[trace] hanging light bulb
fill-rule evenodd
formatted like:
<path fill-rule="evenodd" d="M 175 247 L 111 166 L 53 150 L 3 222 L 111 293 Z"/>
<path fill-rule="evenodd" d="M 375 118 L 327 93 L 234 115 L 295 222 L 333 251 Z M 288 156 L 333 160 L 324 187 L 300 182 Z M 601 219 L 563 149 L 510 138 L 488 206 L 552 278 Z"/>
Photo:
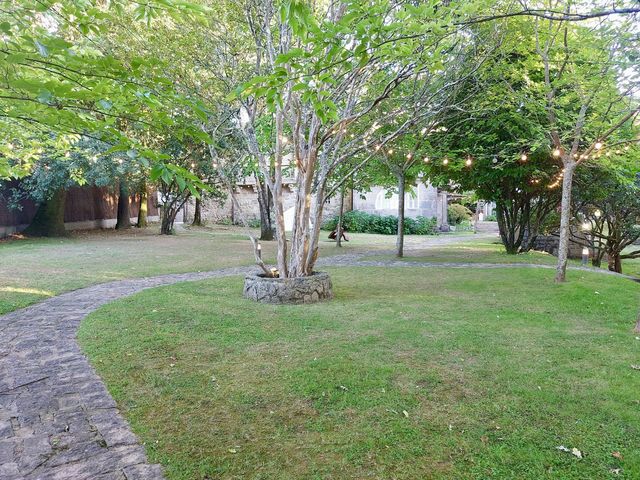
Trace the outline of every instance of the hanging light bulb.
<path fill-rule="evenodd" d="M 412 157 L 412 154 L 410 153 L 409 152 L 406 156 L 406 157 L 409 161 Z"/>
<path fill-rule="evenodd" d="M 381 145 L 376 145 L 375 148 L 376 151 L 379 151 L 381 147 Z"/>
<path fill-rule="evenodd" d="M 523 153 L 520 158 L 523 162 L 527 161 L 528 157 L 526 153 Z"/>
<path fill-rule="evenodd" d="M 602 143 L 603 142 L 597 141 L 594 146 L 594 147 L 596 150 L 600 150 L 601 149 L 603 145 Z"/>
<path fill-rule="evenodd" d="M 466 159 L 465 164 L 468 168 L 469 167 L 472 165 L 472 160 L 470 157 Z"/>
<path fill-rule="evenodd" d="M 446 166 L 447 164 L 448 166 L 449 160 L 446 158 L 444 158 L 442 162 L 442 164 Z"/>
<path fill-rule="evenodd" d="M 425 163 L 429 163 L 430 161 L 429 157 L 425 157 L 424 160 Z"/>
<path fill-rule="evenodd" d="M 595 210 L 594 214 L 596 218 L 600 218 L 602 214 L 602 212 L 598 209 L 596 210 Z"/>
<path fill-rule="evenodd" d="M 493 164 L 497 164 L 498 162 L 498 158 L 496 157 L 494 157 L 492 161 Z"/>
<path fill-rule="evenodd" d="M 393 149 L 389 149 L 388 152 L 389 155 L 393 154 L 394 149 L 393 151 Z"/>
<path fill-rule="evenodd" d="M 560 157 L 561 153 L 560 149 L 558 148 L 557 148 L 553 150 L 553 156 L 557 158 L 558 157 Z"/>

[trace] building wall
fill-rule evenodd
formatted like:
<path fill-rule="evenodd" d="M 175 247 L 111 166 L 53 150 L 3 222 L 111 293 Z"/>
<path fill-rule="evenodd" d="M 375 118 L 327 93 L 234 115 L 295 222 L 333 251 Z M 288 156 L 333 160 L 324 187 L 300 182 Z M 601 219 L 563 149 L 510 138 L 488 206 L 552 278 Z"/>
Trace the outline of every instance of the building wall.
<path fill-rule="evenodd" d="M 216 223 L 224 221 L 230 221 L 237 224 L 242 222 L 242 218 L 248 221 L 259 220 L 259 208 L 256 186 L 252 183 L 235 186 L 235 193 L 240 209 L 235 208 L 230 199 L 222 200 L 204 199 L 202 209 L 202 218 L 207 223 Z M 436 217 L 438 226 L 447 225 L 447 193 L 439 191 L 433 186 L 421 183 L 415 188 L 416 196 L 407 195 L 405 205 L 406 216 L 411 217 L 423 216 L 429 218 Z M 344 211 L 357 210 L 380 215 L 397 215 L 397 194 L 389 200 L 385 198 L 386 190 L 381 187 L 374 187 L 368 192 L 347 191 L 345 195 Z M 295 205 L 295 185 L 291 184 L 284 188 L 284 199 L 285 219 L 291 219 Z M 336 195 L 324 204 L 323 215 L 324 220 L 338 214 L 340 203 L 340 197 Z M 195 208 L 195 201 L 191 199 L 186 209 L 186 222 L 192 221 Z"/>
<path fill-rule="evenodd" d="M 240 209 L 236 208 L 229 197 L 222 201 L 204 198 L 201 215 L 205 223 L 217 223 L 223 221 L 230 221 L 235 224 L 242 223 L 243 218 L 247 221 L 259 220 L 260 216 L 257 189 L 254 185 L 239 185 L 235 187 L 234 194 Z M 289 185 L 284 188 L 283 198 L 285 214 L 292 212 L 295 207 L 295 185 Z M 339 208 L 339 198 L 334 197 L 324 204 L 323 218 L 327 218 L 336 214 Z M 186 222 L 192 222 L 195 208 L 195 202 L 192 198 L 186 209 L 187 213 Z M 350 210 L 351 198 L 350 192 L 345 199 L 345 211 Z"/>
<path fill-rule="evenodd" d="M 407 193 L 405 196 L 405 216 L 414 218 L 420 216 L 431 218 L 436 217 L 438 225 L 446 224 L 447 220 L 446 210 L 447 202 L 446 192 L 440 192 L 435 187 L 420 182 L 413 190 L 414 194 Z M 382 187 L 374 187 L 368 192 L 354 192 L 353 199 L 353 209 L 362 211 L 373 214 L 386 215 L 397 215 L 398 195 L 394 194 L 387 198 L 388 190 Z"/>

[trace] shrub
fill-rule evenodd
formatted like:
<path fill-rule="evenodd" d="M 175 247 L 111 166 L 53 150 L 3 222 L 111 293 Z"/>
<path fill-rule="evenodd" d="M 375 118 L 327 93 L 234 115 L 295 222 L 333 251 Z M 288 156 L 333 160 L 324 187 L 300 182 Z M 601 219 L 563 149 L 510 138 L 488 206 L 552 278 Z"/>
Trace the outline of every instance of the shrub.
<path fill-rule="evenodd" d="M 486 216 L 484 220 L 486 221 L 490 221 L 494 222 L 497 221 L 497 217 L 495 213 L 492 214 L 487 216 Z"/>
<path fill-rule="evenodd" d="M 261 222 L 259 218 L 251 218 L 247 220 L 247 226 L 250 228 L 260 228 L 261 224 Z"/>
<path fill-rule="evenodd" d="M 383 216 L 355 210 L 347 212 L 343 215 L 343 225 L 347 232 L 362 233 L 371 233 L 391 235 L 397 233 L 398 218 L 395 216 Z M 417 217 L 415 218 L 405 218 L 404 234 L 433 235 L 437 234 L 437 222 L 435 218 Z M 329 231 L 334 230 L 337 226 L 338 220 L 338 216 L 334 216 L 324 222 L 322 228 Z"/>
<path fill-rule="evenodd" d="M 470 220 L 472 216 L 472 212 L 466 207 L 460 204 L 453 204 L 449 205 L 447 210 L 448 214 L 448 222 L 453 225 L 457 225 L 466 220 Z"/>

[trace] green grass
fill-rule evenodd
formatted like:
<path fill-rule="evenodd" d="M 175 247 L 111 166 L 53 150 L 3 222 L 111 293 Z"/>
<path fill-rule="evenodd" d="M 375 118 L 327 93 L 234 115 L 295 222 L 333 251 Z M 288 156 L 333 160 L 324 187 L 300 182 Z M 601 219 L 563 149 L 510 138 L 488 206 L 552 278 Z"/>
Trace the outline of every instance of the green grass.
<path fill-rule="evenodd" d="M 69 237 L 52 239 L 43 238 L 0 241 L 0 315 L 61 293 L 99 283 L 129 278 L 174 273 L 211 270 L 230 266 L 249 265 L 253 263 L 252 246 L 241 228 L 214 225 L 210 228 L 191 228 L 173 236 L 159 236 L 157 224 L 143 230 L 132 229 L 125 232 L 118 232 L 111 230 L 73 233 Z M 353 234 L 350 242 L 345 242 L 342 249 L 335 248 L 335 242 L 326 240 L 327 232 L 323 232 L 320 244 L 322 256 L 393 248 L 395 237 L 379 235 Z M 263 242 L 263 254 L 266 261 L 275 259 L 275 242 Z M 441 237 L 408 236 L 408 243 L 416 244 Z"/>
<path fill-rule="evenodd" d="M 0 242 L 0 314 L 19 308 L 60 293 L 94 284 L 134 277 L 141 277 L 162 274 L 213 269 L 250 263 L 252 256 L 250 243 L 234 229 L 220 229 L 214 233 L 204 230 L 193 230 L 173 236 L 161 236 L 156 234 L 157 226 L 143 231 L 133 229 L 123 233 L 111 231 L 101 232 L 85 232 L 58 239 L 29 239 Z"/>
<path fill-rule="evenodd" d="M 453 245 L 436 246 L 426 249 L 417 249 L 407 250 L 402 260 L 410 261 L 442 263 L 455 262 L 453 263 L 530 263 L 554 265 L 557 259 L 548 253 L 532 251 L 516 255 L 510 255 L 506 253 L 502 244 L 497 241 L 485 240 L 462 241 Z M 392 255 L 374 255 L 367 256 L 367 260 L 380 259 L 397 259 Z"/>
<path fill-rule="evenodd" d="M 548 271 L 527 269 L 501 270 L 390 269 L 358 268 L 331 269 L 337 299 L 309 306 L 271 306 L 241 299 L 241 278 L 218 279 L 153 289 L 103 307 L 85 320 L 78 335 L 82 346 L 147 449 L 151 461 L 163 463 L 169 479 L 430 479 L 573 479 L 640 478 L 640 372 L 629 367 L 640 362 L 640 342 L 630 333 L 640 299 L 638 285 L 627 280 L 584 272 L 569 272 L 569 283 L 555 286 Z M 582 460 L 556 449 L 560 445 L 581 450 Z M 609 473 L 620 467 L 620 476 Z"/>

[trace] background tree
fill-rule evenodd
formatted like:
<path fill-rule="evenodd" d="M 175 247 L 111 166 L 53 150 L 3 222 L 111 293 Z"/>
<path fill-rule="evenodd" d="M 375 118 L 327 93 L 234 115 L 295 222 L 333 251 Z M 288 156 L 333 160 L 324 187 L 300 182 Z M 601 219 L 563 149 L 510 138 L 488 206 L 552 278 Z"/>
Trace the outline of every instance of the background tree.
<path fill-rule="evenodd" d="M 571 219 L 571 198 L 573 178 L 577 166 L 599 151 L 608 138 L 621 128 L 633 122 L 640 112 L 640 106 L 633 96 L 639 86 L 637 73 L 631 73 L 637 65 L 638 38 L 635 29 L 635 16 L 612 23 L 602 23 L 587 27 L 560 20 L 535 20 L 535 34 L 536 50 L 544 71 L 544 103 L 547 114 L 550 138 L 553 150 L 562 161 L 562 194 L 560 228 L 560 241 L 556 274 L 556 282 L 565 282 Z M 566 13 L 570 13 L 574 7 L 567 2 Z"/>
<path fill-rule="evenodd" d="M 607 255 L 609 270 L 622 273 L 622 259 L 640 257 L 640 249 L 625 252 L 626 248 L 632 246 L 640 237 L 640 181 L 637 177 L 638 164 L 632 165 L 628 162 L 625 169 L 620 163 L 614 168 L 597 165 L 587 168 L 577 177 L 575 198 L 574 200 L 577 224 L 582 227 L 583 235 L 572 238 L 576 242 L 588 247 L 595 247 L 595 259 L 601 259 L 603 255 Z"/>

